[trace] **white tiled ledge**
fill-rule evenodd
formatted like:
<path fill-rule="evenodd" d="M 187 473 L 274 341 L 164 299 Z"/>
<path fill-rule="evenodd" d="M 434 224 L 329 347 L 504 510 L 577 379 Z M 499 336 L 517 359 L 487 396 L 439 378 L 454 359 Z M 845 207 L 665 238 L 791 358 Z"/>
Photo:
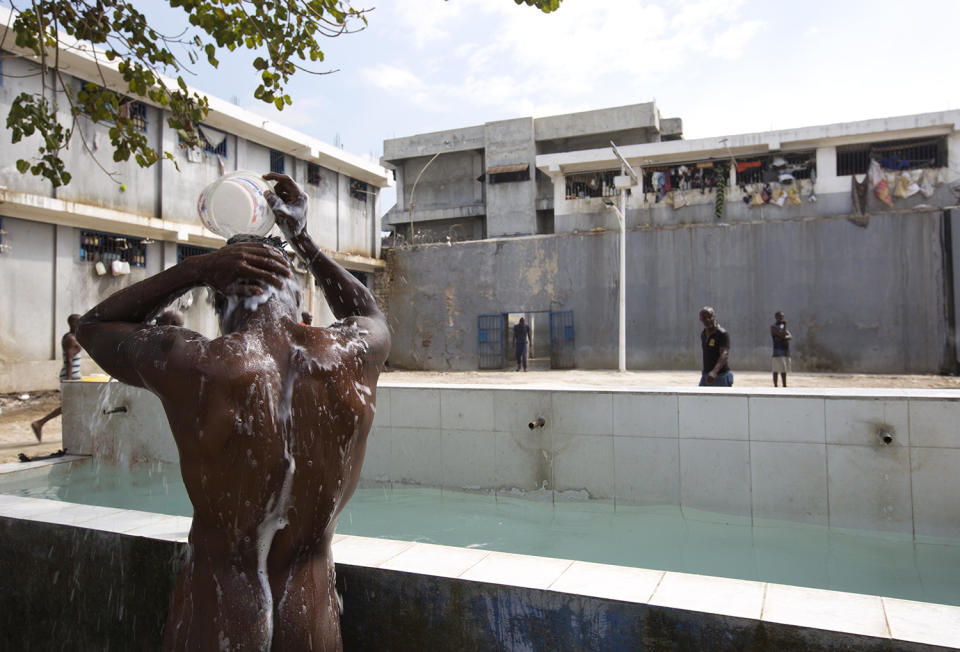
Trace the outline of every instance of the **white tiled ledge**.
<path fill-rule="evenodd" d="M 390 389 L 449 390 L 508 390 L 512 392 L 538 391 L 609 394 L 634 393 L 641 394 L 702 395 L 777 397 L 799 398 L 806 397 L 824 398 L 909 399 L 937 399 L 960 400 L 960 390 L 954 389 L 920 388 L 798 388 L 732 387 L 728 388 L 700 387 L 694 383 L 690 386 L 610 385 L 572 385 L 560 383 L 545 383 L 517 384 L 489 382 L 468 383 L 414 382 L 394 380 L 385 374 L 379 377 L 377 386 Z M 697 372 L 690 375 L 696 381 Z"/>
<path fill-rule="evenodd" d="M 960 607 L 751 581 L 627 567 L 405 541 L 336 534 L 332 543 L 336 563 L 536 589 L 784 624 L 792 626 L 956 648 L 960 648 Z M 192 518 L 0 494 L 0 516 L 94 529 L 181 543 L 186 543 Z"/>

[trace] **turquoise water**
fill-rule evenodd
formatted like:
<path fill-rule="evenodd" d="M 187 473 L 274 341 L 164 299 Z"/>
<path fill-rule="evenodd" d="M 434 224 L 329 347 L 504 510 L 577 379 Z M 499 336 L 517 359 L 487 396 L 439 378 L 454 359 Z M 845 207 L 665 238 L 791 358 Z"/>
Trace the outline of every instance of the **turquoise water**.
<path fill-rule="evenodd" d="M 849 530 L 768 520 L 758 521 L 674 507 L 639 507 L 541 501 L 506 495 L 493 496 L 419 488 L 359 489 L 340 517 L 338 533 L 423 542 L 771 582 L 885 596 L 960 606 L 960 540 L 914 540 L 908 535 Z M 58 465 L 49 477 L 14 484 L 0 480 L 0 493 L 189 516 L 192 511 L 176 467 L 161 464 L 138 467 L 134 472 L 122 472 L 111 466 L 86 463 L 78 465 Z"/>

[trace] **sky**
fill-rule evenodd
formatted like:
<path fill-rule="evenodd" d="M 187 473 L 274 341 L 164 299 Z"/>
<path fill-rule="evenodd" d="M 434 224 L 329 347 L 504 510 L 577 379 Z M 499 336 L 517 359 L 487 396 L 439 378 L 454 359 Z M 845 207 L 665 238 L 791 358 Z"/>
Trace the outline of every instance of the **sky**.
<path fill-rule="evenodd" d="M 812 0 L 788 3 L 757 0 L 567 0 L 551 15 L 509 0 L 351 0 L 355 8 L 372 8 L 365 30 L 322 42 L 327 59 L 311 67 L 328 75 L 297 74 L 289 88 L 294 103 L 279 113 L 252 97 L 258 78 L 250 65 L 254 53 L 223 53 L 219 70 L 198 66 L 185 78 L 192 85 L 360 156 L 379 160 L 385 139 L 527 116 L 536 117 L 655 101 L 663 118 L 682 118 L 685 138 L 708 137 L 952 109 L 960 106 L 960 88 L 955 82 L 960 4 L 957 0 L 912 1 Z M 162 0 L 134 0 L 155 26 L 173 26 L 171 11 Z M 382 212 L 394 204 L 392 190 L 383 194 Z"/>

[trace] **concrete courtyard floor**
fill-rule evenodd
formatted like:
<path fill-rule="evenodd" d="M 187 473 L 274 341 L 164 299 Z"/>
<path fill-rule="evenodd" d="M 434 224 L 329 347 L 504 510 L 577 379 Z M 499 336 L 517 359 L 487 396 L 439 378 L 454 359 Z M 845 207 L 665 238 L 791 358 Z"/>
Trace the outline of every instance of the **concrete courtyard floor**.
<path fill-rule="evenodd" d="M 381 375 L 381 381 L 393 383 L 535 385 L 552 384 L 568 386 L 615 387 L 696 387 L 701 374 L 697 371 L 630 371 L 620 372 L 613 370 L 531 370 L 526 372 L 510 370 L 484 371 L 439 372 L 389 370 Z M 960 377 L 933 375 L 888 375 L 813 373 L 793 373 L 788 375 L 788 386 L 799 388 L 897 388 L 960 389 Z M 735 387 L 772 388 L 772 372 L 734 371 Z"/>

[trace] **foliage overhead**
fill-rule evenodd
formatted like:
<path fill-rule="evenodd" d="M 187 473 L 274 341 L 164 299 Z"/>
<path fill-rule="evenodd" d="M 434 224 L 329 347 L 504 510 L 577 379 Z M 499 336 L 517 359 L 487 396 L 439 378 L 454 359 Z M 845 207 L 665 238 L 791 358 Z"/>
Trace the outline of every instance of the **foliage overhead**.
<path fill-rule="evenodd" d="M 162 157 L 150 144 L 130 110 L 130 101 L 141 98 L 166 110 L 167 121 L 187 147 L 203 144 L 196 126 L 206 118 L 209 106 L 205 96 L 189 89 L 182 75 L 195 65 L 219 66 L 219 57 L 242 48 L 258 53 L 252 64 L 260 80 L 253 97 L 281 110 L 293 100 L 285 90 L 294 73 L 329 74 L 332 70 L 316 71 L 307 66 L 325 61 L 320 41 L 364 29 L 370 9 L 353 9 L 350 0 L 164 0 L 171 8 L 182 11 L 183 30 L 176 34 L 161 33 L 136 6 L 136 0 L 8 0 L 15 17 L 11 26 L 17 46 L 33 52 L 42 68 L 40 93 L 21 93 L 13 100 L 6 122 L 13 143 L 39 134 L 38 157 L 16 161 L 18 171 L 45 177 L 56 187 L 69 183 L 71 176 L 60 156 L 75 135 L 89 148 L 77 123 L 83 117 L 108 124 L 114 161 L 135 160 L 142 168 L 154 164 Z M 95 57 L 101 80 L 70 84 L 61 73 L 59 56 L 62 48 L 82 48 Z M 558 8 L 561 0 L 514 0 L 549 12 Z M 56 107 L 62 93 L 69 105 L 70 125 L 61 124 Z M 121 81 L 110 89 L 107 79 L 110 67 L 120 74 Z M 172 151 L 161 154 L 176 164 Z"/>
<path fill-rule="evenodd" d="M 515 0 L 516 4 L 525 4 L 529 6 L 534 6 L 540 8 L 543 12 L 548 13 L 557 10 L 563 0 Z"/>

